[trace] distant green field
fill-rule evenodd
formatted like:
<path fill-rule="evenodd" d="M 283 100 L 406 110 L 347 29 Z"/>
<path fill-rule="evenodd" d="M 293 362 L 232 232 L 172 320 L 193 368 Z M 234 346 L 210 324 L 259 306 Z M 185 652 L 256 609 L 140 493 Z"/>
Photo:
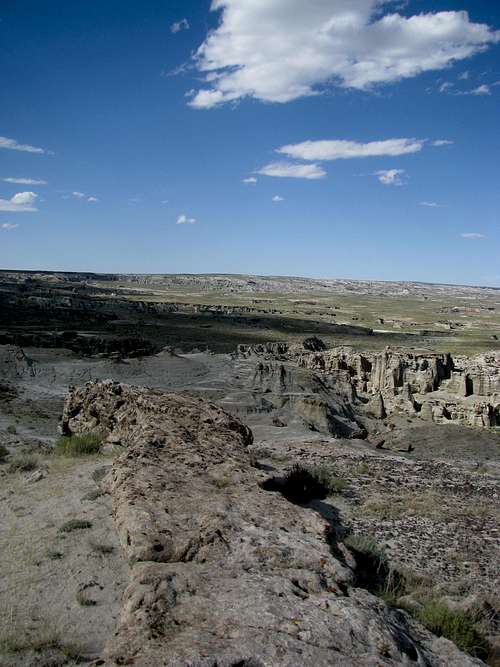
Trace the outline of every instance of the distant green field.
<path fill-rule="evenodd" d="M 228 350 L 237 342 L 248 343 L 269 340 L 296 340 L 308 335 L 318 335 L 330 345 L 351 345 L 360 350 L 381 350 L 387 345 L 415 348 L 421 347 L 458 354 L 474 354 L 500 347 L 500 324 L 500 295 L 487 295 L 482 298 L 446 294 L 446 300 L 439 294 L 423 297 L 399 295 L 343 294 L 320 292 L 224 292 L 191 286 L 133 285 L 125 281 L 113 285 L 117 297 L 126 292 L 129 300 L 157 303 L 173 302 L 193 306 L 199 304 L 232 307 L 237 312 L 212 318 L 207 315 L 176 315 L 168 317 L 169 337 L 180 346 L 193 343 L 219 350 Z M 342 324 L 370 328 L 376 331 L 373 336 L 341 335 L 329 331 L 329 324 Z M 239 313 L 238 308 L 251 308 L 264 312 Z"/>

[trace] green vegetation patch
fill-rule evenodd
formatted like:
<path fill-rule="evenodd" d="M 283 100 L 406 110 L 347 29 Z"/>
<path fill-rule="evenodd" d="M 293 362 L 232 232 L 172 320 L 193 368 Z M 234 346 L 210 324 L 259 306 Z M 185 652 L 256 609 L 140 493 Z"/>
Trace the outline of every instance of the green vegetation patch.
<path fill-rule="evenodd" d="M 478 615 L 473 613 L 452 609 L 434 599 L 429 599 L 422 607 L 416 616 L 428 630 L 440 637 L 444 637 L 452 641 L 463 651 L 475 657 L 486 660 L 489 654 L 489 644 L 477 628 Z"/>
<path fill-rule="evenodd" d="M 99 454 L 101 451 L 103 440 L 103 436 L 97 433 L 90 432 L 77 435 L 67 436 L 61 437 L 56 443 L 54 449 L 54 453 L 59 456 L 80 457 Z"/>

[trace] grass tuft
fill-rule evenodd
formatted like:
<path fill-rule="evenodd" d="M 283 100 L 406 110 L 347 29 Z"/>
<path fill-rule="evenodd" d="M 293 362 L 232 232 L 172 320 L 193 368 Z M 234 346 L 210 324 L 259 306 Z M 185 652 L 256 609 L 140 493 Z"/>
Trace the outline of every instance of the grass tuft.
<path fill-rule="evenodd" d="M 59 456 L 80 457 L 99 454 L 102 446 L 103 438 L 100 434 L 88 432 L 83 434 L 61 437 L 56 443 L 54 449 L 54 453 Z"/>
<path fill-rule="evenodd" d="M 478 630 L 476 626 L 478 620 L 477 615 L 458 610 L 453 610 L 436 600 L 429 599 L 422 607 L 417 616 L 424 626 L 437 636 L 444 637 L 452 641 L 463 651 L 475 657 L 485 660 L 489 654 L 489 646 L 487 641 Z"/>
<path fill-rule="evenodd" d="M 63 532 L 65 533 L 72 532 L 76 530 L 88 529 L 92 527 L 92 523 L 87 520 L 76 519 L 72 519 L 63 524 L 59 529 L 59 532 Z"/>
<path fill-rule="evenodd" d="M 37 456 L 33 454 L 24 453 L 26 454 L 19 454 L 11 458 L 8 468 L 8 473 L 29 472 L 35 470 L 39 467 L 39 460 Z"/>
<path fill-rule="evenodd" d="M 85 591 L 81 590 L 83 591 L 77 591 L 76 595 L 76 599 L 79 605 L 86 607 L 96 606 L 97 604 L 96 600 L 93 599 L 89 597 L 88 596 Z"/>
<path fill-rule="evenodd" d="M 309 472 L 327 489 L 328 495 L 338 494 L 343 492 L 348 486 L 348 481 L 335 475 L 331 468 L 325 465 L 315 465 L 308 468 Z"/>
<path fill-rule="evenodd" d="M 93 551 L 101 555 L 108 555 L 114 552 L 114 546 L 109 544 L 94 542 L 96 541 L 90 540 L 89 544 Z"/>

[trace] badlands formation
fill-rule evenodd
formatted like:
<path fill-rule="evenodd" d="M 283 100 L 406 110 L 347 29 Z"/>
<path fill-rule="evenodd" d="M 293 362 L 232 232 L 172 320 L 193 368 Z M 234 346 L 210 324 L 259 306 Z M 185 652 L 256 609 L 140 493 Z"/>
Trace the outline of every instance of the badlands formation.
<path fill-rule="evenodd" d="M 232 276 L 94 276 L 90 274 L 25 274 L 10 272 L 0 282 L 0 542 L 2 554 L 0 666 L 106 665 L 213 667 L 298 667 L 304 665 L 500 665 L 499 532 L 500 321 L 498 291 L 478 288 Z"/>

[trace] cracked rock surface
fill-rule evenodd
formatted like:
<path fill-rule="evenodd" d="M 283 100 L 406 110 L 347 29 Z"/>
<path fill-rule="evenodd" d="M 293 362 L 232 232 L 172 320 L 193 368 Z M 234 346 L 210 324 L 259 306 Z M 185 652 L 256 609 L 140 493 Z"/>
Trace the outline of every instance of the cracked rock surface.
<path fill-rule="evenodd" d="M 422 665 L 479 665 L 483 663 L 461 653 L 451 642 L 433 636 L 403 613 L 389 608 L 383 601 L 354 585 L 356 564 L 351 554 L 338 539 L 337 512 L 327 499 L 300 506 L 289 502 L 280 493 L 265 491 L 261 486 L 270 474 L 253 466 L 248 448 L 252 441 L 251 431 L 234 417 L 202 399 L 101 380 L 70 391 L 64 408 L 63 431 L 67 434 L 101 430 L 110 442 L 123 448 L 104 484 L 112 498 L 115 527 L 131 570 L 118 624 L 99 665 L 222 667 L 258 667 Z"/>

